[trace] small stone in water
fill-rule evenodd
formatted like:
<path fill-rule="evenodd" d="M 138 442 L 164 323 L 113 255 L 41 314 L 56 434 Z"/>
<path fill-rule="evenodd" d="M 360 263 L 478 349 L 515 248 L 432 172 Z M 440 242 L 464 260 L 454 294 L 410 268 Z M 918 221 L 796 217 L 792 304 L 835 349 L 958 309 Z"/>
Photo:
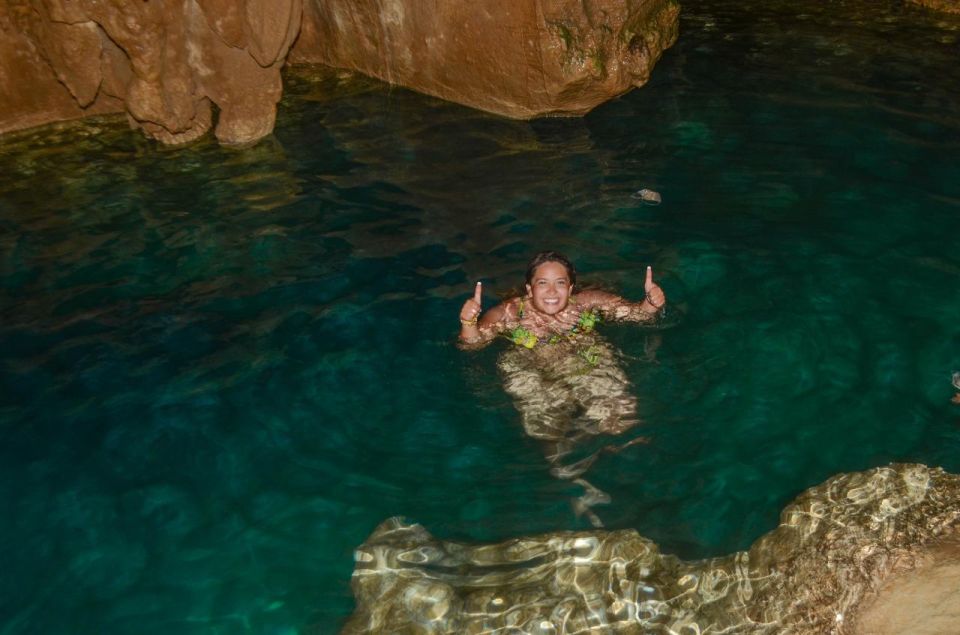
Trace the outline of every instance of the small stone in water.
<path fill-rule="evenodd" d="M 661 202 L 661 195 L 656 191 L 644 188 L 631 195 L 634 199 L 640 200 L 647 204 L 654 205 L 659 205 Z"/>

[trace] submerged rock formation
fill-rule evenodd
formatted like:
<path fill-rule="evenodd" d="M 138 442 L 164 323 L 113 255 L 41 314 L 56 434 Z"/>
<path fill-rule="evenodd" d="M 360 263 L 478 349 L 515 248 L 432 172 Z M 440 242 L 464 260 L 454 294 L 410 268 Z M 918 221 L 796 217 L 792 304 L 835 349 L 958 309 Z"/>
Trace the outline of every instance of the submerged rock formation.
<path fill-rule="evenodd" d="M 317 62 L 357 70 L 409 88 L 512 117 L 583 113 L 609 98 L 647 81 L 655 61 L 676 40 L 679 7 L 674 0 L 537 0 L 520 4 L 512 0 L 423 2 L 416 0 L 272 0 L 142 0 L 0 0 L 0 132 L 103 112 L 127 112 L 132 125 L 164 143 L 184 143 L 204 134 L 211 126 L 217 108 L 216 136 L 225 143 L 249 143 L 271 132 L 282 90 L 280 74 L 294 40 L 300 40 L 290 61 Z"/>
<path fill-rule="evenodd" d="M 679 6 L 675 0 L 533 0 L 527 3 L 508 0 L 425 2 L 417 0 L 354 0 L 350 2 L 306 1 L 303 32 L 293 52 L 293 59 L 347 68 L 438 97 L 513 118 L 525 118 L 555 114 L 583 114 L 608 99 L 647 82 L 655 62 L 677 38 Z"/>
<path fill-rule="evenodd" d="M 472 546 L 436 540 L 421 527 L 389 519 L 357 550 L 353 586 L 358 606 L 343 632 L 496 633 L 614 633 L 869 634 L 905 632 L 947 635 L 960 616 L 960 491 L 960 476 L 919 465 L 893 465 L 864 472 L 840 475 L 802 494 L 781 513 L 781 526 L 760 538 L 748 551 L 692 563 L 660 553 L 656 545 L 633 531 L 564 532 L 512 540 L 498 544 Z M 908 594 L 899 586 L 927 579 L 926 587 L 912 586 Z M 909 623 L 907 630 L 876 630 L 894 628 Z M 896 607 L 886 600 L 898 593 Z"/>

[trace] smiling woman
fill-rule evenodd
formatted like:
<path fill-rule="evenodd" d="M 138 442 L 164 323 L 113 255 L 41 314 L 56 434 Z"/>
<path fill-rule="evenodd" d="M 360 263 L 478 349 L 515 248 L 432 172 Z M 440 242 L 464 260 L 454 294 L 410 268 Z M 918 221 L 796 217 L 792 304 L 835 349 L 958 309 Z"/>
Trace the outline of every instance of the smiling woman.
<path fill-rule="evenodd" d="M 482 284 L 478 282 L 473 296 L 464 303 L 460 313 L 461 328 L 460 343 L 467 348 L 479 348 L 488 344 L 499 335 L 506 334 L 516 343 L 531 349 L 540 342 L 557 343 L 558 338 L 590 330 L 598 319 L 638 322 L 652 322 L 667 302 L 664 292 L 653 280 L 652 267 L 647 267 L 644 287 L 646 295 L 641 302 L 634 303 L 614 294 L 592 289 L 575 296 L 576 271 L 572 262 L 562 254 L 552 251 L 537 253 L 528 265 L 525 285 L 526 295 L 513 298 L 493 308 L 481 317 L 482 307 Z"/>

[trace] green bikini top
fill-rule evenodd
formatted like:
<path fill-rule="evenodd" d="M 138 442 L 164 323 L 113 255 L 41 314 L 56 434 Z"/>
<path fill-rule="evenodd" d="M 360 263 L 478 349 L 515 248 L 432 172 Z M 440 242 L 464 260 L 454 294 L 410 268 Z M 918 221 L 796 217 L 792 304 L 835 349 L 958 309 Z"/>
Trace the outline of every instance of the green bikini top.
<path fill-rule="evenodd" d="M 531 349 L 540 343 L 547 344 L 557 344 L 565 338 L 570 338 L 580 334 L 591 332 L 597 323 L 601 321 L 601 317 L 594 309 L 581 311 L 578 321 L 567 333 L 559 334 L 554 334 L 547 338 L 541 338 L 522 326 L 518 326 L 507 333 L 508 338 L 515 344 Z M 523 298 L 519 299 L 518 316 L 521 320 L 524 316 Z M 575 302 L 572 297 L 571 303 Z"/>

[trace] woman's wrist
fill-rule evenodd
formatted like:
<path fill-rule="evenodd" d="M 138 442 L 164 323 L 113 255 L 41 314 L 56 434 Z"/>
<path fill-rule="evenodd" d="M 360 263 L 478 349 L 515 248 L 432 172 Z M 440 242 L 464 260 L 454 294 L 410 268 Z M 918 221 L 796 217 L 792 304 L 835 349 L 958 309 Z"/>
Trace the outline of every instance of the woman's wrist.
<path fill-rule="evenodd" d="M 656 310 L 661 309 L 666 303 L 665 297 L 663 302 L 659 304 L 653 301 L 649 293 L 645 297 L 645 302 L 651 306 Z"/>
<path fill-rule="evenodd" d="M 476 344 L 484 340 L 482 333 L 478 329 L 474 328 L 465 327 L 461 329 L 458 339 L 461 343 L 468 344 Z"/>

